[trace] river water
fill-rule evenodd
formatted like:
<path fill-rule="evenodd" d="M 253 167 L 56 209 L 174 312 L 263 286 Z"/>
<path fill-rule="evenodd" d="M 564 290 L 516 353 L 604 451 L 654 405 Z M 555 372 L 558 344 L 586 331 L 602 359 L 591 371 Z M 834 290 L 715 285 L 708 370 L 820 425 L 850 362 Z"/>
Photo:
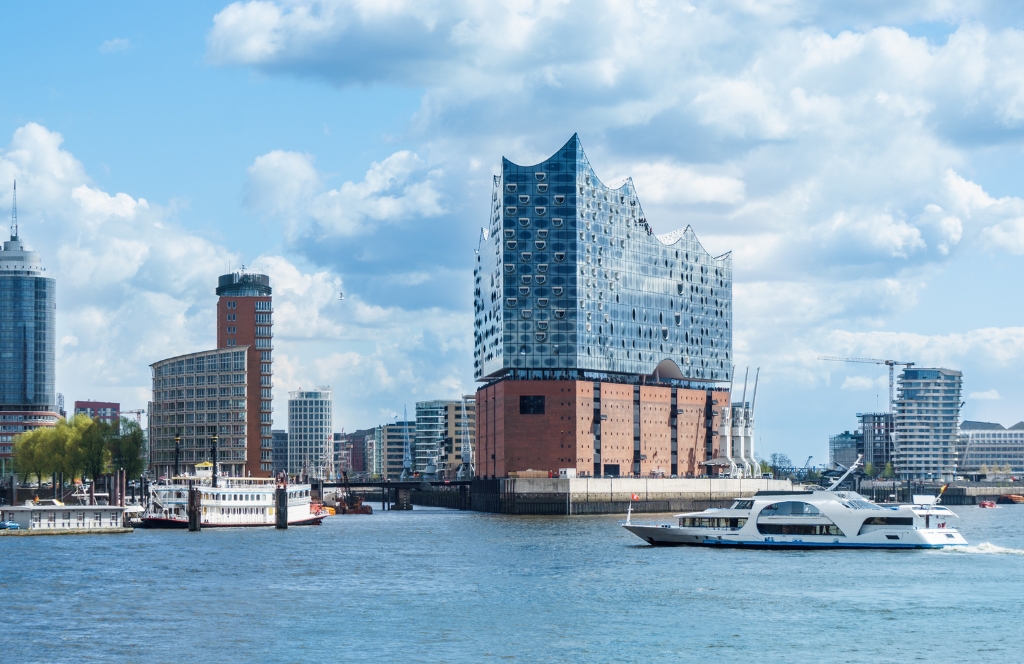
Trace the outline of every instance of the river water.
<path fill-rule="evenodd" d="M 329 518 L 322 526 L 276 530 L 137 531 L 127 535 L 0 538 L 0 661 L 227 662 L 436 661 L 440 662 L 677 661 L 1022 661 L 1024 638 L 1018 625 L 1024 592 L 1024 505 L 987 510 L 957 506 L 958 526 L 972 545 L 956 551 L 745 551 L 650 547 L 617 526 L 619 517 L 514 517 L 428 508 Z"/>

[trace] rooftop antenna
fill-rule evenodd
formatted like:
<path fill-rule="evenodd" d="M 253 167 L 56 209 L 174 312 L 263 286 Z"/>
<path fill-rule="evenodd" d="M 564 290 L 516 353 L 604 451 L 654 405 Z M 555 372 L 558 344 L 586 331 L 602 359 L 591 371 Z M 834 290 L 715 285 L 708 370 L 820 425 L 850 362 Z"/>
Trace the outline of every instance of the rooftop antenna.
<path fill-rule="evenodd" d="M 16 179 L 14 183 L 12 206 L 11 238 L 12 242 L 18 240 L 18 225 L 17 216 L 16 193 Z"/>

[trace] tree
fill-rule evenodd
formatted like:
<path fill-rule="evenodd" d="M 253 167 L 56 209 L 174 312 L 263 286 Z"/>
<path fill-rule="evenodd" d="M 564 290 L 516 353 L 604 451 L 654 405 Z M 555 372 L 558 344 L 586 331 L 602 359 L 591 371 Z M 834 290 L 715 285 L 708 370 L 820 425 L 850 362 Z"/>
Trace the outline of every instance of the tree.
<path fill-rule="evenodd" d="M 23 480 L 27 482 L 31 475 L 35 475 L 40 483 L 44 474 L 48 474 L 52 468 L 47 452 L 48 443 L 47 439 L 49 428 L 45 427 L 40 427 L 29 432 L 17 436 L 14 445 L 14 461 L 16 472 L 23 476 Z"/>
<path fill-rule="evenodd" d="M 1004 464 L 1002 467 L 1001 472 L 1005 474 L 1009 474 L 1012 473 L 1012 467 L 1008 464 Z"/>
<path fill-rule="evenodd" d="M 783 471 L 792 469 L 793 465 L 787 454 L 773 453 L 770 456 L 770 466 L 774 476 L 779 479 Z"/>
<path fill-rule="evenodd" d="M 110 458 L 109 443 L 112 433 L 111 425 L 98 421 L 91 421 L 81 434 L 78 443 L 79 462 L 83 472 L 95 482 L 105 472 Z"/>
<path fill-rule="evenodd" d="M 864 473 L 869 477 L 873 478 L 877 476 L 877 470 L 874 465 L 870 461 L 864 465 Z"/>
<path fill-rule="evenodd" d="M 142 457 L 145 446 L 145 436 L 139 424 L 135 421 L 122 417 L 120 432 L 111 437 L 108 448 L 110 452 L 113 466 L 125 470 L 128 478 L 133 479 L 140 477 L 144 469 L 144 462 Z"/>
<path fill-rule="evenodd" d="M 889 479 L 893 478 L 895 475 L 893 467 L 891 462 L 887 462 L 883 470 L 882 475 L 884 478 Z"/>
<path fill-rule="evenodd" d="M 990 472 L 989 467 L 987 464 L 981 464 L 979 468 L 979 473 L 986 474 Z"/>
<path fill-rule="evenodd" d="M 770 464 L 764 459 L 759 460 L 760 469 L 762 474 L 768 474 L 772 472 Z"/>

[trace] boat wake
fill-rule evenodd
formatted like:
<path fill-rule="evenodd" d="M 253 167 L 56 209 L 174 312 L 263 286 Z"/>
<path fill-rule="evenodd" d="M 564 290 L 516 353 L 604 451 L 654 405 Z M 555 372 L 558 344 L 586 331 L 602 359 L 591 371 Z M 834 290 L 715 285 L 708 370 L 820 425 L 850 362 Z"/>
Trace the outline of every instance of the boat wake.
<path fill-rule="evenodd" d="M 959 546 L 946 547 L 943 551 L 950 551 L 959 553 L 984 554 L 1019 555 L 1024 556 L 1024 549 L 1018 549 L 1003 547 L 986 542 L 975 545 Z"/>

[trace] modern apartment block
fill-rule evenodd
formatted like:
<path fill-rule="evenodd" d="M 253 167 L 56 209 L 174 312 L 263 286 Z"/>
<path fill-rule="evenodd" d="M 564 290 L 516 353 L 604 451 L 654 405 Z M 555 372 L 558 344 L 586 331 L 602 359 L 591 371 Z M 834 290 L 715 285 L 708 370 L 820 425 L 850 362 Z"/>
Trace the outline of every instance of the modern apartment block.
<path fill-rule="evenodd" d="M 215 445 L 219 474 L 230 476 L 247 476 L 252 464 L 248 463 L 250 416 L 247 398 L 249 355 L 253 350 L 246 346 L 203 351 L 162 360 L 152 364 L 152 399 L 148 407 L 149 416 L 150 468 L 157 477 L 174 475 L 176 464 L 179 473 L 194 474 L 196 463 L 212 460 Z"/>
<path fill-rule="evenodd" d="M 247 373 L 248 379 L 246 399 L 250 425 L 247 432 L 246 475 L 268 477 L 273 473 L 272 404 L 273 370 L 272 357 L 273 319 L 272 291 L 268 275 L 248 272 L 243 270 L 219 276 L 217 290 L 217 348 L 249 347 Z"/>
<path fill-rule="evenodd" d="M 446 409 L 446 434 L 444 454 L 445 460 L 443 473 L 450 478 L 454 477 L 463 461 L 463 447 L 470 447 L 471 458 L 475 459 L 475 437 L 476 433 L 475 416 L 475 395 L 465 395 L 462 400 L 448 405 Z"/>
<path fill-rule="evenodd" d="M 74 405 L 74 415 L 83 414 L 90 418 L 110 425 L 119 426 L 120 420 L 120 404 L 115 402 L 81 401 L 76 401 Z"/>
<path fill-rule="evenodd" d="M 958 473 L 982 474 L 1008 471 L 1016 473 L 1024 472 L 1024 421 L 1019 422 L 1008 429 L 997 423 L 966 421 L 960 424 L 960 453 L 958 459 Z"/>
<path fill-rule="evenodd" d="M 4 242 L 0 257 L 0 473 L 9 473 L 12 467 L 13 441 L 16 436 L 42 426 L 55 426 L 59 416 L 56 404 L 55 382 L 56 280 L 46 276 L 40 254 L 25 247 L 19 236 L 15 201 L 13 208 L 10 239 Z"/>
<path fill-rule="evenodd" d="M 906 368 L 899 377 L 895 416 L 895 470 L 900 478 L 951 480 L 955 472 L 959 439 L 959 424 L 962 384 L 962 372 L 941 368 L 914 368 Z"/>
<path fill-rule="evenodd" d="M 272 454 L 273 466 L 273 472 L 275 475 L 280 472 L 287 472 L 288 438 L 287 430 L 279 429 L 272 429 L 272 440 L 273 450 Z"/>
<path fill-rule="evenodd" d="M 323 479 L 333 478 L 337 468 L 335 468 L 332 404 L 332 391 L 330 386 L 321 386 L 314 390 L 301 390 L 289 392 L 288 409 L 289 420 L 288 437 L 288 474 Z"/>
<path fill-rule="evenodd" d="M 438 477 L 454 477 L 462 461 L 462 448 L 464 444 L 474 445 L 475 435 L 475 397 L 471 395 L 459 400 L 435 400 L 416 403 L 416 430 L 414 439 L 413 466 L 415 472 L 425 472 L 429 466 L 433 465 Z"/>
<path fill-rule="evenodd" d="M 599 181 L 575 135 L 550 158 L 533 166 L 521 166 L 503 158 L 501 174 L 494 177 L 489 224 L 481 232 L 474 273 L 475 327 L 474 377 L 486 385 L 477 392 L 477 475 L 505 476 L 509 471 L 574 469 L 579 475 L 697 475 L 713 472 L 706 463 L 720 458 L 720 416 L 729 406 L 729 392 L 718 385 L 732 378 L 732 254 L 709 255 L 689 227 L 664 235 L 653 235 L 630 179 L 614 190 Z"/>

